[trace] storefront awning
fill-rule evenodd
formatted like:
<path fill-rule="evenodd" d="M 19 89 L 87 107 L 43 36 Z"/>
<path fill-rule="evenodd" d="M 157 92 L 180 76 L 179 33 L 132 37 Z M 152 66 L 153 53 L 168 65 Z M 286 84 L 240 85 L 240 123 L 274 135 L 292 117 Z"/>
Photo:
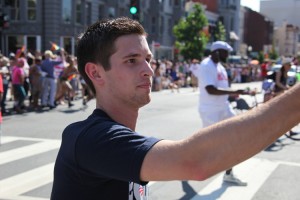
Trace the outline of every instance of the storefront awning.
<path fill-rule="evenodd" d="M 231 31 L 230 34 L 230 39 L 233 40 L 239 40 L 239 38 L 236 34 L 235 32 Z"/>

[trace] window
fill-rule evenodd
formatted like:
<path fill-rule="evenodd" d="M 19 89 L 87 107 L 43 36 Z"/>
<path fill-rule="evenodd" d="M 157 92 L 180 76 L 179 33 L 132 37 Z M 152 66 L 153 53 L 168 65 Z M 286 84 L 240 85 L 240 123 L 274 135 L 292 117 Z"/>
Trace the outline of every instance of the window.
<path fill-rule="evenodd" d="M 160 23 L 159 21 L 160 25 L 160 33 L 163 34 L 164 30 L 164 26 L 163 21 L 164 23 L 164 18 L 162 17 L 160 17 Z"/>
<path fill-rule="evenodd" d="M 119 8 L 119 16 L 125 16 L 126 14 L 127 9 L 121 8 Z"/>
<path fill-rule="evenodd" d="M 92 13 L 91 8 L 91 2 L 87 2 L 86 5 L 86 13 L 87 13 L 86 17 L 86 21 L 87 25 L 88 25 L 92 24 L 92 20 L 91 13 Z"/>
<path fill-rule="evenodd" d="M 36 0 L 27 0 L 27 20 L 31 21 L 35 21 L 36 19 Z"/>
<path fill-rule="evenodd" d="M 31 52 L 34 56 L 35 51 L 36 53 L 37 47 L 37 37 L 35 36 L 27 36 L 27 47 L 26 47 L 28 52 Z"/>
<path fill-rule="evenodd" d="M 70 37 L 65 37 L 61 38 L 63 39 L 63 47 L 65 50 L 67 52 L 72 54 L 73 50 L 72 52 L 72 38 Z"/>
<path fill-rule="evenodd" d="M 286 32 L 286 40 L 290 39 L 289 38 L 289 34 L 290 33 Z"/>
<path fill-rule="evenodd" d="M 116 17 L 115 16 L 115 8 L 113 7 L 109 7 L 108 10 L 108 14 L 110 18 Z"/>
<path fill-rule="evenodd" d="M 15 36 L 8 36 L 8 51 L 11 52 L 16 53 L 16 51 L 22 47 L 24 45 L 23 36 L 19 35 Z"/>
<path fill-rule="evenodd" d="M 172 19 L 168 19 L 168 34 L 170 34 L 171 36 L 172 32 L 172 26 L 173 28 L 172 23 Z"/>
<path fill-rule="evenodd" d="M 71 0 L 63 0 L 62 3 L 62 14 L 63 22 L 66 23 L 70 23 L 71 21 L 71 9 L 72 3 L 71 5 Z"/>
<path fill-rule="evenodd" d="M 235 30 L 234 27 L 234 18 L 232 16 L 230 19 L 230 28 L 231 30 Z"/>
<path fill-rule="evenodd" d="M 5 5 L 9 7 L 10 7 L 10 20 L 15 21 L 21 20 L 20 19 L 20 4 L 19 0 L 11 0 L 9 1 L 5 1 Z"/>
<path fill-rule="evenodd" d="M 156 18 L 154 17 L 152 17 L 151 22 L 151 32 L 154 33 L 156 32 Z"/>
<path fill-rule="evenodd" d="M 105 8 L 104 5 L 99 5 L 98 10 L 98 19 L 100 19 L 104 18 L 105 14 L 104 16 L 105 11 L 104 13 Z"/>
<path fill-rule="evenodd" d="M 7 46 L 8 51 L 9 53 L 12 52 L 14 53 L 24 45 L 26 46 L 26 50 L 27 52 L 31 52 L 34 56 L 36 52 L 41 50 L 41 36 L 35 35 L 28 36 L 24 35 L 8 35 Z"/>
<path fill-rule="evenodd" d="M 82 24 L 82 11 L 81 4 L 82 6 L 81 1 L 82 0 L 77 0 L 76 3 L 76 23 L 81 24 Z"/>

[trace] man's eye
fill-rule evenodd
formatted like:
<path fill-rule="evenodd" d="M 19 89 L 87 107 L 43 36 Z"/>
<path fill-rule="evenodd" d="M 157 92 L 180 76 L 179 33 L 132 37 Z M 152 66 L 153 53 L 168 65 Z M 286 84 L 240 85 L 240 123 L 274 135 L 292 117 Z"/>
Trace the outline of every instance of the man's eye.
<path fill-rule="evenodd" d="M 126 62 L 131 63 L 135 63 L 137 61 L 134 59 L 130 59 Z"/>

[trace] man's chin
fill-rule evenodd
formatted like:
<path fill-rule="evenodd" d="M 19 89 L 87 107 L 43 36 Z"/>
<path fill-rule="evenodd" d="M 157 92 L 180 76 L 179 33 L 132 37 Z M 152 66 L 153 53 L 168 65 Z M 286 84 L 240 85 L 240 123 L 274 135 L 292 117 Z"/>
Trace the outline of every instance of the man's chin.
<path fill-rule="evenodd" d="M 145 99 L 140 103 L 140 107 L 142 107 L 150 103 L 151 101 L 151 97 L 149 94 L 148 98 Z"/>

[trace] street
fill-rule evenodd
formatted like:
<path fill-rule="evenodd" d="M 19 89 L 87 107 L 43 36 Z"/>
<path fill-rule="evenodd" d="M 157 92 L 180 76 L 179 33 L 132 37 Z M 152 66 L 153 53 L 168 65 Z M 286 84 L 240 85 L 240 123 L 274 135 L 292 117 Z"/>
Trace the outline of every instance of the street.
<path fill-rule="evenodd" d="M 37 113 L 31 112 L 20 115 L 13 115 L 5 116 L 3 121 L 0 151 L 0 199 L 11 200 L 44 200 L 49 199 L 52 185 L 54 163 L 60 144 L 61 133 L 67 125 L 73 122 L 85 119 L 93 110 L 95 106 L 95 100 L 88 102 L 88 106 L 82 106 L 81 99 L 75 101 L 75 106 L 69 109 L 67 105 L 61 105 L 50 111 Z M 218 174 L 205 181 L 183 181 L 149 182 L 151 200 L 172 200 L 176 199 L 185 200 L 213 200 L 217 199 L 228 200 L 295 200 L 300 199 L 299 183 L 300 179 L 300 157 L 298 153 L 300 149 L 300 141 L 298 142 L 282 136 L 276 143 L 252 158 L 234 167 L 234 173 L 249 184 L 245 188 L 222 183 L 223 173 Z M 168 90 L 152 93 L 152 102 L 141 109 L 136 130 L 139 133 L 160 138 L 175 140 L 186 138 L 202 127 L 200 117 L 197 110 L 199 92 L 192 92 L 192 88 L 182 88 L 179 93 Z M 247 87 L 260 90 L 261 86 L 260 82 L 243 84 L 233 84 L 232 87 L 243 89 Z M 250 106 L 255 104 L 255 98 L 243 95 Z M 262 97 L 259 93 L 256 97 L 258 102 L 262 102 Z M 300 124 L 293 130 L 300 131 Z M 265 123 L 273 124 L 266 121 Z"/>

